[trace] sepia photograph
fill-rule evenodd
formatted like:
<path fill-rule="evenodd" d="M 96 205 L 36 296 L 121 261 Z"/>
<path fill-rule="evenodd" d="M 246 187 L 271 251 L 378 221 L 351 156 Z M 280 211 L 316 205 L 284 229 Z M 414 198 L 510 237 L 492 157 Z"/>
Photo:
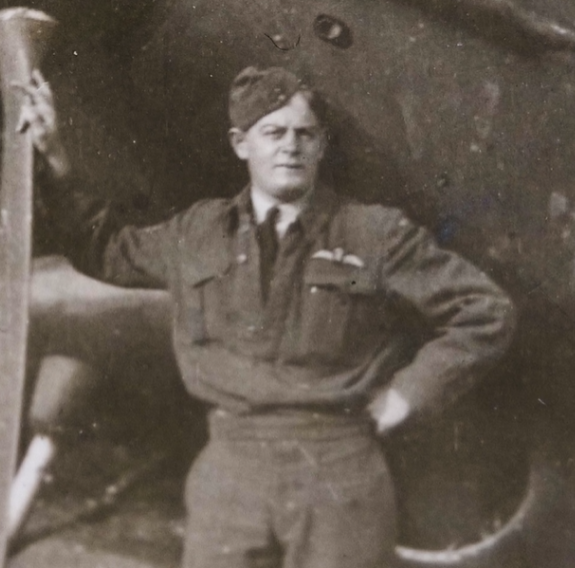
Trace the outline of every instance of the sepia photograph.
<path fill-rule="evenodd" d="M 574 0 L 32 0 L 25 3 L 0 0 L 1 183 L 0 205 L 0 568 L 573 568 L 575 561 L 575 4 Z"/>

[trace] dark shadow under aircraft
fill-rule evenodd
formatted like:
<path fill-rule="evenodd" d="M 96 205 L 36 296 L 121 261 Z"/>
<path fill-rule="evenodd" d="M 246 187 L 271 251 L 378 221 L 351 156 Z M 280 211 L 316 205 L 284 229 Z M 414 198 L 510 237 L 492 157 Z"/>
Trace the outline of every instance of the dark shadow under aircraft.
<path fill-rule="evenodd" d="M 557 0 L 370 0 L 147 0 L 74 3 L 70 0 L 31 1 L 30 7 L 49 13 L 59 21 L 59 30 L 45 60 L 45 71 L 55 91 L 66 145 L 80 175 L 81 191 L 111 199 L 126 222 L 153 223 L 203 197 L 234 195 L 246 182 L 245 174 L 228 147 L 226 101 L 230 81 L 245 65 L 283 65 L 298 72 L 325 93 L 330 104 L 330 151 L 321 174 L 340 191 L 367 201 L 398 205 L 434 233 L 440 242 L 473 260 L 510 292 L 519 307 L 520 319 L 516 342 L 498 370 L 441 417 L 398 431 L 387 447 L 396 480 L 401 517 L 398 559 L 402 566 L 515 567 L 572 566 L 575 559 L 575 479 L 573 470 L 575 383 L 574 285 L 575 281 L 575 4 Z M 68 247 L 52 217 L 50 196 L 39 190 L 35 226 L 35 256 L 31 290 L 27 412 L 34 409 L 35 396 L 50 396 L 43 381 L 85 380 L 100 402 L 96 423 L 115 422 L 131 407 L 109 401 L 139 393 L 145 402 L 128 437 L 152 452 L 164 445 L 174 452 L 182 446 L 182 425 L 189 419 L 175 411 L 182 401 L 170 344 L 170 304 L 164 292 L 118 289 L 79 275 L 63 257 Z M 89 426 L 82 426 L 65 451 L 78 452 Z M 37 417 L 24 428 L 23 447 L 37 428 Z M 89 414 L 70 399 L 64 414 Z M 122 381 L 132 394 L 112 393 Z M 160 437 L 153 431 L 169 415 Z M 57 476 L 61 454 L 51 464 Z M 26 550 L 21 543 L 14 561 Z M 183 453 L 192 460 L 194 447 Z M 18 540 L 26 542 L 26 526 Z"/>

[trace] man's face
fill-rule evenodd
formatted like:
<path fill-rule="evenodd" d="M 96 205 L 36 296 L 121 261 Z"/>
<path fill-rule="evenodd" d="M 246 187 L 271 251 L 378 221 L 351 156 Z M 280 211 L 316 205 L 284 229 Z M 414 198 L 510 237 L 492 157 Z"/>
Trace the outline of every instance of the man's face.
<path fill-rule="evenodd" d="M 316 180 L 319 163 L 323 156 L 325 141 L 324 131 L 311 108 L 304 93 L 296 93 L 283 107 L 263 117 L 246 132 L 235 129 L 230 130 L 232 144 L 236 153 L 240 159 L 247 161 L 252 185 L 279 201 L 288 202 L 299 198 L 312 189 Z"/>

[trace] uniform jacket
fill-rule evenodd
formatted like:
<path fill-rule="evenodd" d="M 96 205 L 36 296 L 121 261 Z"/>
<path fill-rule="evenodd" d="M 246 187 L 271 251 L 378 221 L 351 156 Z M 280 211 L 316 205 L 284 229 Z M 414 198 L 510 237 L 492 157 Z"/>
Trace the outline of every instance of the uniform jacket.
<path fill-rule="evenodd" d="M 233 199 L 214 199 L 199 202 L 167 222 L 147 228 L 126 227 L 116 233 L 102 214 L 94 219 L 89 246 L 75 260 L 79 268 L 116 285 L 170 289 L 174 302 L 173 334 L 175 351 L 185 385 L 192 395 L 237 413 L 279 408 L 334 408 L 351 412 L 365 408 L 365 404 L 392 386 L 418 411 L 438 409 L 469 387 L 506 351 L 513 328 L 513 308 L 509 299 L 485 274 L 454 253 L 439 248 L 426 230 L 415 225 L 398 210 L 377 205 L 364 205 L 338 196 L 325 187 L 316 191 L 309 206 L 281 241 L 267 303 L 263 301 L 260 285 L 260 259 L 248 188 Z"/>

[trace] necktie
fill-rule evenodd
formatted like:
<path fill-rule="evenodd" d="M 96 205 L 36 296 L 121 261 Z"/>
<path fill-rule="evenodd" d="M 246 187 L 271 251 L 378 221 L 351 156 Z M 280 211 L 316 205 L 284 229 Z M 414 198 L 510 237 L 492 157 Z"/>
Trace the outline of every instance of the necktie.
<path fill-rule="evenodd" d="M 276 224 L 279 212 L 278 207 L 274 207 L 269 210 L 265 220 L 257 227 L 257 235 L 260 251 L 260 281 L 262 296 L 265 303 L 267 300 L 271 281 L 273 276 L 274 266 L 278 249 L 278 240 L 276 230 Z"/>

